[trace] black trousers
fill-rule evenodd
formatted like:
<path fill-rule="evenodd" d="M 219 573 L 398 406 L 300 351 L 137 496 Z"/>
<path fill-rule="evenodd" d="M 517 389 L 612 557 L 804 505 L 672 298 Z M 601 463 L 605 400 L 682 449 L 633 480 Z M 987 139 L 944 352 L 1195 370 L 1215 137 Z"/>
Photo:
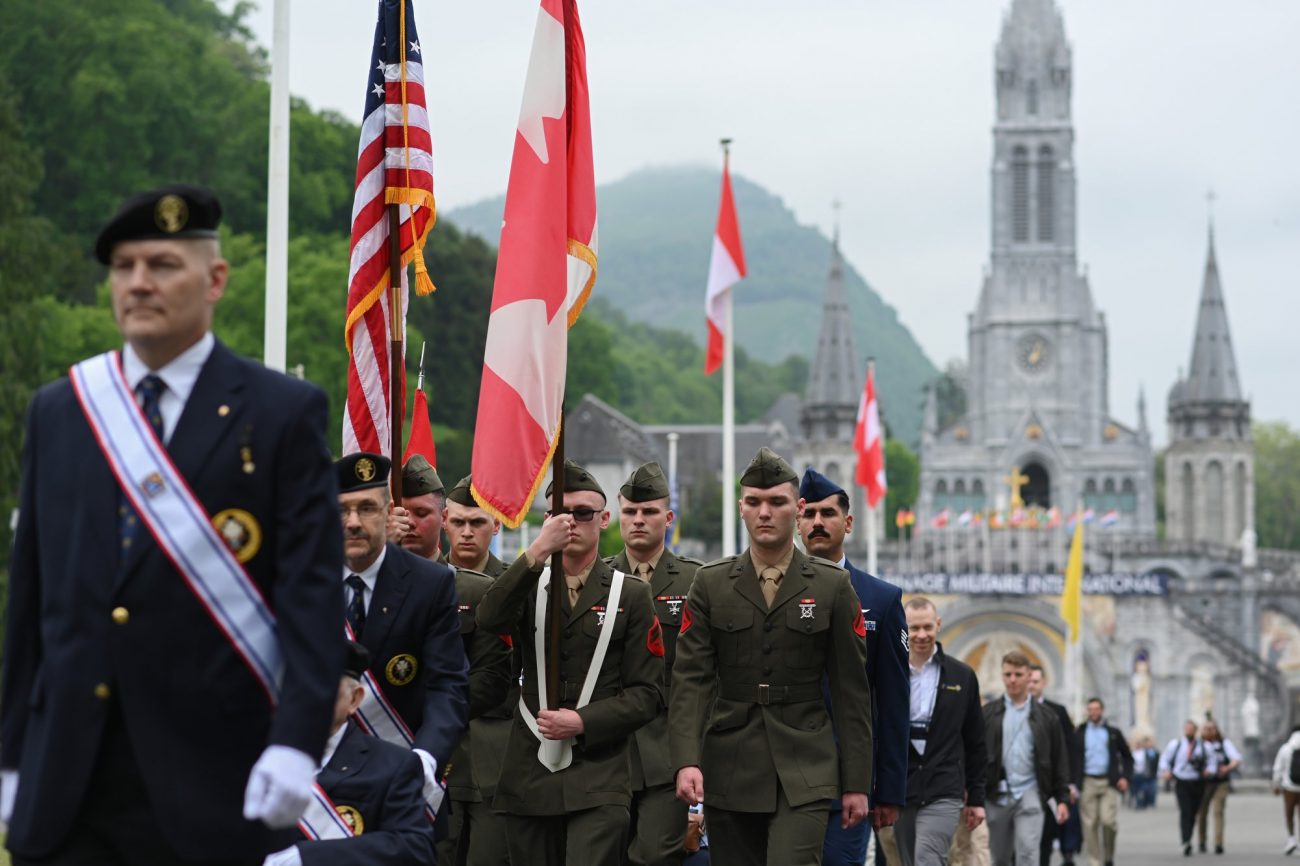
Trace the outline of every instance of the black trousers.
<path fill-rule="evenodd" d="M 603 805 L 565 815 L 543 816 L 526 816 L 506 813 L 507 839 L 511 863 L 529 866 L 621 866 L 627 851 L 626 843 L 629 811 L 625 806 Z"/>
<path fill-rule="evenodd" d="M 155 815 L 119 710 L 115 708 L 109 713 L 99 752 L 85 798 L 64 844 L 49 857 L 30 859 L 14 855 L 13 866 L 261 866 L 264 856 L 247 860 L 187 860 L 176 853 L 164 838 L 162 829 Z"/>
<path fill-rule="evenodd" d="M 1191 843 L 1197 816 L 1204 791 L 1204 782 L 1200 780 L 1190 780 L 1174 779 L 1174 789 L 1179 811 L 1180 842 L 1185 845 Z"/>

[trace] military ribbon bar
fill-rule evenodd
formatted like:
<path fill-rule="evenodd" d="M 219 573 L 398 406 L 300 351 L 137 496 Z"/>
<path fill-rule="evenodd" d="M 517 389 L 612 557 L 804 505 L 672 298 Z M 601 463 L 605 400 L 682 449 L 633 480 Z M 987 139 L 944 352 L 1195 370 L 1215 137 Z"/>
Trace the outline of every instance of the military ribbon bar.
<path fill-rule="evenodd" d="M 278 702 L 284 673 L 275 617 L 255 583 L 214 528 L 205 509 L 172 461 L 142 412 L 122 372 L 118 352 L 110 351 L 77 364 L 70 369 L 70 381 L 88 424 L 116 480 L 156 542 L 262 686 L 273 706 Z"/>

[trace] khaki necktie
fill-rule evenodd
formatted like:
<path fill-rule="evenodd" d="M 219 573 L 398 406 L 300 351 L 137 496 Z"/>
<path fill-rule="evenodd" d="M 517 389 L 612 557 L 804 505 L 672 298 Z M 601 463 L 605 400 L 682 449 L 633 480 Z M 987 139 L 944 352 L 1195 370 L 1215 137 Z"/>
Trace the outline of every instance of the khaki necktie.
<path fill-rule="evenodd" d="M 760 578 L 760 587 L 767 606 L 771 608 L 781 580 L 783 576 L 780 570 L 774 567 L 767 567 L 762 570 Z"/>
<path fill-rule="evenodd" d="M 571 609 L 575 606 L 580 593 L 584 585 L 584 580 L 576 576 L 566 575 L 566 581 Z"/>
<path fill-rule="evenodd" d="M 648 583 L 653 572 L 649 563 L 641 562 L 637 564 L 636 571 L 637 575 Z"/>

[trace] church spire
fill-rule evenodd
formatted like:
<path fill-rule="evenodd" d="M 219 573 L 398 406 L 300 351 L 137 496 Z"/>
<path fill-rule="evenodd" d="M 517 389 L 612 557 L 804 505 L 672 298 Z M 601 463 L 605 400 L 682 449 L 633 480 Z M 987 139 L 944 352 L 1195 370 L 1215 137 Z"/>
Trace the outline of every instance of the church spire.
<path fill-rule="evenodd" d="M 837 203 L 829 272 L 824 292 L 821 324 L 815 359 L 810 371 L 803 412 L 805 431 L 815 431 L 818 437 L 837 438 L 843 435 L 851 437 L 861 390 L 857 356 L 853 340 L 852 323 L 844 277 L 844 264 L 839 245 L 838 201 Z M 842 424 L 846 427 L 844 431 L 831 433 Z"/>
<path fill-rule="evenodd" d="M 1180 401 L 1241 403 L 1243 398 L 1238 378 L 1217 262 L 1212 220 L 1208 228 L 1207 255 L 1191 360 L 1187 376 L 1177 396 Z"/>

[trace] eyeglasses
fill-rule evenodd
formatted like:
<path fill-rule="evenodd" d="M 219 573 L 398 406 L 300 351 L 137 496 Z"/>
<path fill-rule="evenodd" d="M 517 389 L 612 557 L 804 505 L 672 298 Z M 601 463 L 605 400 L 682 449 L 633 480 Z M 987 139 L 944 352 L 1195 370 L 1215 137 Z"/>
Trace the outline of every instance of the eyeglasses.
<path fill-rule="evenodd" d="M 380 505 L 372 502 L 365 502 L 354 506 L 342 505 L 339 506 L 340 519 L 346 521 L 350 515 L 354 512 L 363 520 L 372 520 L 379 516 L 384 510 Z"/>
<path fill-rule="evenodd" d="M 571 514 L 576 522 L 591 522 L 597 513 L 597 510 L 585 507 L 573 509 L 566 509 L 555 513 L 562 514 Z"/>

